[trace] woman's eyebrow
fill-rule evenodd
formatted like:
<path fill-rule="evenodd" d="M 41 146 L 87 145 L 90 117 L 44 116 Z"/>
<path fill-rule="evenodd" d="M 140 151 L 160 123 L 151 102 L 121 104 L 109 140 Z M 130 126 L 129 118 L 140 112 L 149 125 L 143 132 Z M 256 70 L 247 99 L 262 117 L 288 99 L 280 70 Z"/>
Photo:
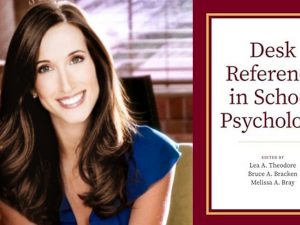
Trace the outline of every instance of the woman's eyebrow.
<path fill-rule="evenodd" d="M 41 61 L 37 61 L 36 64 L 37 65 L 41 63 L 49 63 L 51 61 L 47 60 L 39 60 Z"/>
<path fill-rule="evenodd" d="M 79 52 L 83 53 L 87 53 L 83 50 L 77 50 L 70 52 L 68 55 L 68 57 L 75 54 Z M 41 61 L 37 61 L 36 65 L 40 64 L 41 63 L 48 63 L 51 61 L 49 60 L 39 60 Z"/>
<path fill-rule="evenodd" d="M 79 52 L 83 53 L 87 53 L 85 51 L 81 50 L 77 50 L 73 51 L 67 55 L 69 56 L 73 55 Z"/>

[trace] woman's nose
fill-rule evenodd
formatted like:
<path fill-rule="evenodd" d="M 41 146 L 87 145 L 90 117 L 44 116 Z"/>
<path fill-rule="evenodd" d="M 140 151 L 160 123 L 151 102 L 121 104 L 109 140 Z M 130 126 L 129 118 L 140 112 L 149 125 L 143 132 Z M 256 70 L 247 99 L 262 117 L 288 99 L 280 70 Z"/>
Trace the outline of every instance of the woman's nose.
<path fill-rule="evenodd" d="M 60 87 L 62 92 L 67 93 L 68 93 L 72 91 L 72 85 L 71 78 L 67 70 L 63 69 L 60 69 L 59 71 Z"/>

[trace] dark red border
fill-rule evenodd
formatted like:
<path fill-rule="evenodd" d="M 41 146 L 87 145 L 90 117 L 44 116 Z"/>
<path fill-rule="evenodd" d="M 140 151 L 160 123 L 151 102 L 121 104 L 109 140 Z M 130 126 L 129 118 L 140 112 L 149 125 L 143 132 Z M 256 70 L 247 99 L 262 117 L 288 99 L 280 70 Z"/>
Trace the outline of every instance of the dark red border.
<path fill-rule="evenodd" d="M 210 132 L 209 137 L 209 166 L 210 164 L 209 173 L 209 182 L 210 180 L 209 187 L 210 187 L 209 194 L 209 212 L 214 213 L 218 213 L 222 212 L 231 213 L 229 212 L 236 213 L 234 212 L 244 213 L 242 212 L 249 213 L 247 212 L 253 213 L 260 212 L 258 213 L 266 212 L 264 213 L 272 212 L 270 213 L 277 212 L 283 213 L 286 212 L 294 212 L 292 213 L 300 212 L 300 209 L 266 209 L 226 209 L 228 210 L 220 209 L 213 209 L 211 208 L 212 202 L 212 181 L 211 183 L 212 177 L 212 156 L 211 158 L 212 153 L 211 144 L 212 144 L 211 119 L 211 114 L 209 117 L 209 128 Z M 264 15 L 256 16 L 250 16 L 245 14 L 244 16 L 238 15 L 240 16 L 228 15 L 230 16 L 224 15 L 213 15 L 209 16 L 208 27 L 209 25 L 209 46 L 206 46 L 206 48 L 209 48 L 209 73 L 209 91 L 210 89 L 209 98 L 209 112 L 211 113 L 212 108 L 211 107 L 212 84 L 211 77 L 212 65 L 211 50 L 212 32 L 211 34 L 212 19 L 217 18 L 227 18 L 231 19 L 234 18 L 243 19 L 243 18 L 247 19 L 258 18 L 262 19 L 283 18 L 300 18 L 300 16 L 291 15 L 293 16 L 286 15 L 282 16 L 278 15 L 273 15 L 273 16 L 265 14 Z M 207 57 L 206 60 L 208 60 Z"/>
<path fill-rule="evenodd" d="M 296 0 L 222 0 L 194 0 L 193 5 L 194 20 L 193 24 L 194 50 L 193 56 L 194 64 L 193 70 L 194 74 L 194 111 L 193 115 L 194 124 L 193 128 L 194 136 L 194 187 L 193 191 L 194 197 L 193 213 L 194 225 L 258 225 L 262 224 L 283 225 L 300 225 L 300 216 L 222 216 L 206 215 L 206 204 L 205 179 L 206 173 L 205 156 L 206 148 L 205 144 L 206 138 L 206 130 L 205 126 L 206 122 L 205 109 L 206 83 L 206 35 L 206 13 L 221 13 L 225 12 L 230 13 L 300 13 L 300 1 Z"/>

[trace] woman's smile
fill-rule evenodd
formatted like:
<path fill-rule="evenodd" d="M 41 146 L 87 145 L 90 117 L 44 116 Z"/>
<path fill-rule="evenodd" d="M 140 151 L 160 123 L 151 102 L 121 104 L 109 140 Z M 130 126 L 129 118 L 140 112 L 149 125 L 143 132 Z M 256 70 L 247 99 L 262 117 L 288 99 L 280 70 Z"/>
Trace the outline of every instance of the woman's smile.
<path fill-rule="evenodd" d="M 72 109 L 76 108 L 82 104 L 84 102 L 86 90 L 85 90 L 72 96 L 69 96 L 58 99 L 57 100 L 62 107 L 66 109 Z"/>

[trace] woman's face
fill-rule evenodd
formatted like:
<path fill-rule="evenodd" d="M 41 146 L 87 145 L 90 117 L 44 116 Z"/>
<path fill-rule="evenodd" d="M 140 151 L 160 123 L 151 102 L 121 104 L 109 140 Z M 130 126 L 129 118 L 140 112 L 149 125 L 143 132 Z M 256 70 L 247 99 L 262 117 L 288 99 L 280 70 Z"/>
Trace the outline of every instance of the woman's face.
<path fill-rule="evenodd" d="M 94 107 L 99 95 L 99 87 L 97 79 L 95 66 L 86 45 L 85 38 L 80 29 L 72 25 L 65 23 L 60 23 L 48 29 L 41 42 L 36 69 L 37 78 L 35 84 L 35 90 L 41 103 L 50 113 L 51 118 L 54 125 L 86 123 Z"/>

